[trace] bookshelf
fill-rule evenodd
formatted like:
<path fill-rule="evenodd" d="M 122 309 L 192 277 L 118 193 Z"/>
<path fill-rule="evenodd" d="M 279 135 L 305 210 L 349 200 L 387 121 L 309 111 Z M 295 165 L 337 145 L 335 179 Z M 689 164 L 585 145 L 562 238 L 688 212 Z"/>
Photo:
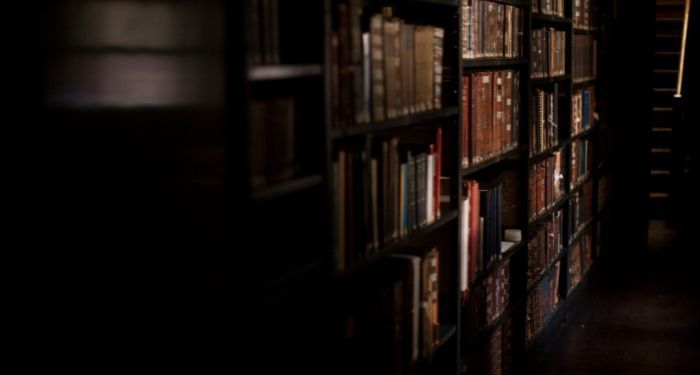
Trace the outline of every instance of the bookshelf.
<path fill-rule="evenodd" d="M 278 54 L 265 49 L 279 44 L 260 34 L 242 42 L 260 56 L 242 64 L 243 116 L 249 124 L 240 135 L 247 139 L 245 180 L 253 181 L 257 170 L 267 174 L 267 164 L 255 164 L 255 160 L 294 156 L 281 166 L 281 176 L 260 176 L 241 190 L 251 219 L 243 229 L 262 239 L 259 263 L 275 263 L 260 287 L 258 322 L 278 320 L 265 329 L 268 335 L 285 336 L 274 348 L 294 347 L 284 358 L 302 355 L 295 334 L 321 359 L 314 367 L 320 372 L 349 374 L 378 372 L 459 374 L 468 373 L 514 372 L 523 365 L 565 315 L 591 264 L 601 229 L 599 200 L 600 128 L 592 110 L 578 118 L 573 98 L 582 92 L 580 103 L 594 104 L 595 72 L 584 77 L 574 71 L 575 36 L 597 38 L 599 28 L 582 28 L 574 8 L 585 0 L 552 1 L 558 12 L 534 12 L 532 1 L 498 0 L 493 2 L 436 0 L 390 1 L 318 0 L 304 9 L 288 9 L 276 17 L 304 16 L 308 21 L 290 43 L 301 49 L 287 62 L 282 46 Z M 294 137 L 294 144 L 284 144 L 273 131 L 250 137 L 267 112 L 293 113 L 293 121 L 270 124 Z M 492 16 L 506 24 L 492 47 L 488 39 L 472 41 L 469 27 Z M 293 103 L 272 101 L 255 112 L 253 102 L 280 95 Z M 280 236 L 267 233 L 271 218 L 286 225 Z M 245 9 L 278 2 L 274 0 L 247 0 Z M 249 28 L 264 22 L 262 13 L 245 22 Z M 294 310 L 295 314 L 279 318 L 268 311 Z M 408 308 L 418 301 L 417 289 L 426 308 Z M 272 144 L 272 155 L 254 153 Z M 535 50 L 552 47 L 552 58 Z M 585 117 L 580 129 L 572 130 L 573 122 Z M 574 211 L 590 210 L 586 217 L 574 216 Z M 295 25 L 278 19 L 281 26 Z M 586 155 L 578 156 L 585 143 Z"/>

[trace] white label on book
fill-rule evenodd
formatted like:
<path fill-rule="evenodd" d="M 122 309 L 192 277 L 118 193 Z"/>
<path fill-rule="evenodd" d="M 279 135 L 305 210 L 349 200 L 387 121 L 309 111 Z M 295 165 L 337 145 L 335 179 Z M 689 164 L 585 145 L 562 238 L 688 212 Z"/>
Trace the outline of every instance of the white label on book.
<path fill-rule="evenodd" d="M 497 119 L 501 119 L 503 116 L 503 112 L 499 111 L 496 114 Z"/>
<path fill-rule="evenodd" d="M 503 101 L 502 100 L 502 96 L 501 95 L 497 95 L 496 97 L 496 101 L 499 102 Z"/>
<path fill-rule="evenodd" d="M 489 83 L 490 81 L 490 76 L 483 76 L 482 81 L 482 83 Z"/>
<path fill-rule="evenodd" d="M 497 82 L 495 82 L 499 85 L 503 84 L 502 83 L 502 79 L 501 78 L 497 78 Z"/>
<path fill-rule="evenodd" d="M 506 105 L 508 106 L 512 106 L 512 99 L 510 98 L 509 97 L 506 101 Z"/>

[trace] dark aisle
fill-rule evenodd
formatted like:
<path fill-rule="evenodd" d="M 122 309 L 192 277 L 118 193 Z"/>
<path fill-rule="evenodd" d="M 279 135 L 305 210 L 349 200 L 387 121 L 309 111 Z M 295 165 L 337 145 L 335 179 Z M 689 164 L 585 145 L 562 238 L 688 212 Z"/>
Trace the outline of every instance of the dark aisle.
<path fill-rule="evenodd" d="M 548 374 L 700 374 L 700 292 L 698 274 L 698 253 L 683 252 L 675 238 L 675 233 L 660 222 L 654 222 L 650 228 L 649 250 L 640 255 L 637 263 L 625 262 L 615 262 L 607 259 L 597 262 L 588 282 L 568 313 L 568 322 L 555 332 L 545 352 L 540 354 L 539 364 L 531 373 Z"/>

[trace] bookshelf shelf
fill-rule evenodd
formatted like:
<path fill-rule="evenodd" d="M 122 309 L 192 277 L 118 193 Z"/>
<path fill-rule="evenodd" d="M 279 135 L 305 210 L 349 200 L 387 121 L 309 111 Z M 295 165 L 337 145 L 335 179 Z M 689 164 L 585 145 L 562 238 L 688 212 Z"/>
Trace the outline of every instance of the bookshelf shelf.
<path fill-rule="evenodd" d="M 596 78 L 585 78 L 581 79 L 574 79 L 573 82 L 574 88 L 582 88 L 595 84 L 596 80 Z"/>
<path fill-rule="evenodd" d="M 275 199 L 290 194 L 322 185 L 323 180 L 323 176 L 319 174 L 293 179 L 292 180 L 268 187 L 262 188 L 252 192 L 253 200 L 257 202 L 265 201 Z"/>
<path fill-rule="evenodd" d="M 248 79 L 253 82 L 270 81 L 296 79 L 310 77 L 320 77 L 323 73 L 323 66 L 319 64 L 307 64 L 305 65 L 267 65 L 251 67 L 248 71 Z"/>
<path fill-rule="evenodd" d="M 568 252 L 568 247 L 564 247 L 562 250 L 550 264 L 548 264 L 546 268 L 541 272 L 532 281 L 528 282 L 527 293 L 525 294 L 529 294 L 532 290 L 548 273 Z"/>
<path fill-rule="evenodd" d="M 511 150 L 506 152 L 500 155 L 486 160 L 478 163 L 474 165 L 462 169 L 462 176 L 466 177 L 475 173 L 483 170 L 497 165 L 505 160 L 514 160 L 520 157 L 523 152 L 527 149 L 523 146 L 519 146 Z"/>
<path fill-rule="evenodd" d="M 582 234 L 586 233 L 591 227 L 593 223 L 593 219 L 589 219 L 584 223 L 579 226 L 575 231 L 569 242 L 569 246 L 575 242 L 580 238 Z"/>
<path fill-rule="evenodd" d="M 422 112 L 382 122 L 358 125 L 342 129 L 333 129 L 331 134 L 334 139 L 340 139 L 345 137 L 358 136 L 379 132 L 393 130 L 400 128 L 418 125 L 422 125 L 446 119 L 457 115 L 459 111 L 458 107 L 449 107 L 438 110 Z"/>
<path fill-rule="evenodd" d="M 551 24 L 564 27 L 571 25 L 571 19 L 556 16 L 540 14 L 538 13 L 532 13 L 532 19 L 533 23 L 536 22 Z"/>
<path fill-rule="evenodd" d="M 588 135 L 592 134 L 593 130 L 594 130 L 595 126 L 590 126 L 589 128 L 585 129 L 578 133 L 572 135 L 571 137 L 571 141 L 588 136 Z"/>
<path fill-rule="evenodd" d="M 553 77 L 539 78 L 534 78 L 531 80 L 531 84 L 536 87 L 536 86 L 549 85 L 555 83 L 563 83 L 569 81 L 571 78 L 571 76 L 567 74 L 568 75 L 557 76 Z"/>
<path fill-rule="evenodd" d="M 568 143 L 568 138 L 563 140 L 559 140 L 558 144 L 546 150 L 536 154 L 529 157 L 528 160 L 530 164 L 534 164 L 539 162 L 549 157 L 554 156 L 554 154 L 564 148 Z"/>
<path fill-rule="evenodd" d="M 549 208 L 544 211 L 536 216 L 535 218 L 530 221 L 528 226 L 529 228 L 528 232 L 532 232 L 540 224 L 547 218 L 564 204 L 568 201 L 568 195 L 564 194 L 560 199 Z"/>
<path fill-rule="evenodd" d="M 513 67 L 517 67 L 529 64 L 527 58 L 485 58 L 483 59 L 466 59 L 462 61 L 462 66 L 464 70 L 476 70 L 504 68 Z"/>
<path fill-rule="evenodd" d="M 593 35 L 597 33 L 599 31 L 596 29 L 587 29 L 575 27 L 573 29 L 574 34 L 583 35 Z"/>
<path fill-rule="evenodd" d="M 530 5 L 530 1 L 528 0 L 494 0 L 494 2 L 504 4 L 516 6 L 525 7 Z"/>
<path fill-rule="evenodd" d="M 495 261 L 487 267 L 487 269 L 477 274 L 476 278 L 472 284 L 472 287 L 475 287 L 481 283 L 487 276 L 491 274 L 499 267 L 505 262 L 509 260 L 517 253 L 522 249 L 526 247 L 526 241 L 522 241 L 512 246 L 507 252 L 503 253 L 499 259 Z"/>
<path fill-rule="evenodd" d="M 457 211 L 451 211 L 441 216 L 438 220 L 431 224 L 413 231 L 406 236 L 384 247 L 368 258 L 359 262 L 350 269 L 340 274 L 336 277 L 336 281 L 342 284 L 349 282 L 365 272 L 380 261 L 392 254 L 399 251 L 406 246 L 414 242 L 420 238 L 441 228 L 458 218 L 459 214 Z"/>
<path fill-rule="evenodd" d="M 570 189 L 570 195 L 577 192 L 582 189 L 585 184 L 590 181 L 592 177 L 592 173 L 590 173 L 587 175 L 582 179 L 576 183 L 572 189 Z"/>
<path fill-rule="evenodd" d="M 494 321 L 490 323 L 483 327 L 479 328 L 476 332 L 474 336 L 477 340 L 481 339 L 482 340 L 490 335 L 506 318 L 512 317 L 513 307 L 518 305 L 509 305 Z"/>

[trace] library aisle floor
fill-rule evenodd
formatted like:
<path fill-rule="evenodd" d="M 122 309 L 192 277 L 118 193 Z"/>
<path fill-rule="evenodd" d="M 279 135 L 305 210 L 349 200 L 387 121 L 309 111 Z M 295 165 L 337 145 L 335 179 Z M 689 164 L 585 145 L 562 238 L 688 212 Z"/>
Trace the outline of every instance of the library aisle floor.
<path fill-rule="evenodd" d="M 697 248 L 683 251 L 673 230 L 666 228 L 662 222 L 651 222 L 649 248 L 639 256 L 636 264 L 608 261 L 598 262 L 580 296 L 580 300 L 567 314 L 568 321 L 555 332 L 550 344 L 540 355 L 536 368 L 529 370 L 531 374 L 700 374 L 700 272 Z"/>

